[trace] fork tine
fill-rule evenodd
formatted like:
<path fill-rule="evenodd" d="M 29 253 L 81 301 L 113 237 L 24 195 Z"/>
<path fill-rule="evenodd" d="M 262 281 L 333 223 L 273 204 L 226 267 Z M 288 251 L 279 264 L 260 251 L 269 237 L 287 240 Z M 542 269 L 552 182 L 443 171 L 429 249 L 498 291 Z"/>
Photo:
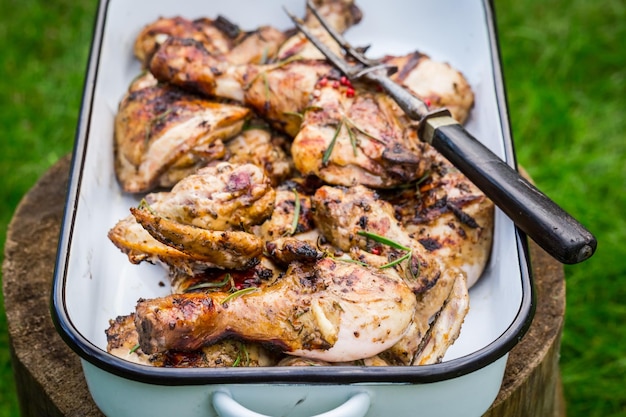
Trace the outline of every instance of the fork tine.
<path fill-rule="evenodd" d="M 369 59 L 357 50 L 339 33 L 320 15 L 312 1 L 313 0 L 307 0 L 306 4 L 309 9 L 332 38 L 337 42 L 347 55 L 355 59 L 366 67 L 378 65 L 378 62 Z"/>
<path fill-rule="evenodd" d="M 341 57 L 336 54 L 326 45 L 314 35 L 304 23 L 303 20 L 291 13 L 288 9 L 284 7 L 284 10 L 300 31 L 307 37 L 310 42 L 314 44 L 327 59 L 336 67 L 349 78 L 354 78 L 355 74 L 363 68 L 358 68 L 350 65 Z"/>
<path fill-rule="evenodd" d="M 349 64 L 346 60 L 339 56 L 313 34 L 311 30 L 305 26 L 303 20 L 294 15 L 284 7 L 285 11 L 297 27 L 320 51 L 331 63 L 351 80 L 362 78 L 366 80 L 377 84 L 392 97 L 411 119 L 419 121 L 429 114 L 428 106 L 416 96 L 399 84 L 391 80 L 388 75 L 390 68 L 384 65 L 380 65 L 375 61 L 373 66 L 361 63 L 353 65 Z M 370 61 L 363 57 L 366 62 Z"/>

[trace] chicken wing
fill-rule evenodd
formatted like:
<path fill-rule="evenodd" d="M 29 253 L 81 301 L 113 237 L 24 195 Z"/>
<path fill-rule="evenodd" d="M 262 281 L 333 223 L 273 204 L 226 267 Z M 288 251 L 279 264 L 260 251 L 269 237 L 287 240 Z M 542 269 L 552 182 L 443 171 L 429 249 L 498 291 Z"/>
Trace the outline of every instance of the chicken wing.
<path fill-rule="evenodd" d="M 109 232 L 109 238 L 134 262 L 159 260 L 186 274 L 192 274 L 200 269 L 213 268 L 246 268 L 256 263 L 263 250 L 265 242 L 244 230 L 264 221 L 272 212 L 276 193 L 262 169 L 250 164 L 236 165 L 223 162 L 218 165 L 204 168 L 180 181 L 168 192 L 149 194 L 142 210 L 132 209 L 133 216 L 144 228 L 137 228 L 137 222 L 127 218 L 120 221 Z"/>

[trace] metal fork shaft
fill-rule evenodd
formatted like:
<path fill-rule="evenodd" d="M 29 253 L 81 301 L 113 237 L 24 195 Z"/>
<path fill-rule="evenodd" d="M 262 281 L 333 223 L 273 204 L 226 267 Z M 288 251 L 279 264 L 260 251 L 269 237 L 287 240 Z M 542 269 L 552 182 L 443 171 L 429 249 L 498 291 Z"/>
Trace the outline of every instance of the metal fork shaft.
<path fill-rule="evenodd" d="M 428 114 L 429 110 L 425 103 L 415 96 L 405 88 L 394 81 L 380 71 L 365 72 L 362 78 L 363 78 L 380 86 L 389 96 L 393 98 L 406 114 L 410 118 L 417 121 L 423 120 Z"/>

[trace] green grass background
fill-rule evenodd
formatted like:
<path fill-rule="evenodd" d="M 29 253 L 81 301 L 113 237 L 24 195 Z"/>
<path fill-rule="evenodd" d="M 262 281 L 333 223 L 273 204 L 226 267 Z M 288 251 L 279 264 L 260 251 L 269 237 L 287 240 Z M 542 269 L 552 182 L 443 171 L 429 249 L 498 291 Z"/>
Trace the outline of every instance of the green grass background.
<path fill-rule="evenodd" d="M 626 416 L 626 330 L 622 324 L 626 319 L 626 133 L 626 2 L 622 0 L 496 0 L 497 17 L 512 127 L 519 161 L 530 173 L 540 188 L 590 228 L 598 237 L 599 245 L 596 255 L 586 263 L 566 267 L 567 295 L 566 323 L 562 343 L 561 367 L 569 417 Z M 0 154 L 0 241 L 4 245 L 7 226 L 20 199 L 42 174 L 61 156 L 71 151 L 96 7 L 94 0 L 0 0 L 0 132 L 2 147 Z M 0 417 L 18 415 L 4 310 L 0 308 Z"/>

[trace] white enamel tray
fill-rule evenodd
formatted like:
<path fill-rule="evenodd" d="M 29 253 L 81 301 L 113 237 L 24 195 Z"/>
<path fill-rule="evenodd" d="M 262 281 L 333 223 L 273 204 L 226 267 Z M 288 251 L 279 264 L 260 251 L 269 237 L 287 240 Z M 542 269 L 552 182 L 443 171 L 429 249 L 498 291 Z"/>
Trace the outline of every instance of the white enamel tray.
<path fill-rule="evenodd" d="M 107 231 L 139 201 L 122 193 L 113 172 L 113 119 L 121 97 L 141 67 L 132 55 L 132 44 L 141 27 L 161 16 L 216 17 L 219 13 L 248 30 L 267 23 L 282 28 L 291 27 L 282 7 L 303 16 L 305 0 L 177 0 L 102 0 L 97 17 L 73 159 L 73 165 L 55 275 L 52 302 L 53 318 L 61 336 L 82 359 L 85 376 L 95 402 L 109 416 L 311 416 L 329 412 L 323 416 L 480 416 L 493 402 L 501 383 L 508 353 L 530 325 L 534 311 L 532 285 L 527 266 L 525 240 L 506 216 L 496 209 L 494 245 L 489 264 L 481 280 L 470 291 L 471 307 L 457 342 L 450 348 L 441 364 L 418 367 L 347 367 L 187 369 L 154 368 L 130 363 L 106 353 L 105 332 L 109 319 L 133 312 L 137 299 L 167 295 L 169 288 L 158 285 L 168 280 L 162 268 L 146 264 L 134 265 L 107 239 Z M 491 5 L 485 0 L 394 1 L 356 0 L 365 17 L 346 36 L 356 45 L 371 44 L 370 56 L 405 53 L 418 50 L 462 70 L 476 93 L 476 104 L 466 128 L 513 167 L 514 162 Z"/>

